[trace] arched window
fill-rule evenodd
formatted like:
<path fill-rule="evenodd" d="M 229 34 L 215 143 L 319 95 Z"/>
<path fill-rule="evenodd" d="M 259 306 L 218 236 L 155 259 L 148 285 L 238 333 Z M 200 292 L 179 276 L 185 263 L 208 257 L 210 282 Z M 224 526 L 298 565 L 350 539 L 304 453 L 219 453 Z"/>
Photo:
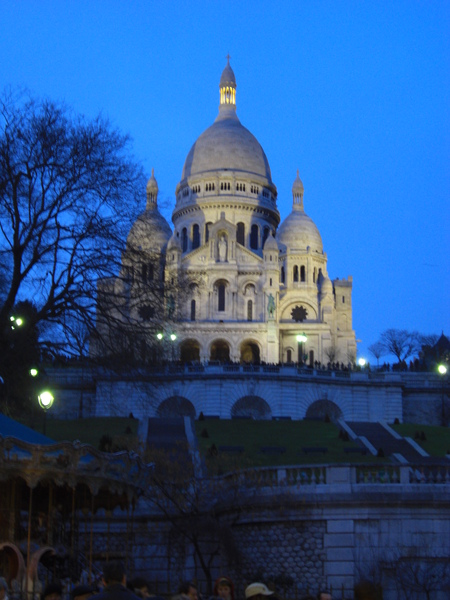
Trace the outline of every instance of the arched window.
<path fill-rule="evenodd" d="M 250 245 L 251 249 L 258 249 L 258 239 L 259 235 L 258 226 L 255 224 L 251 226 Z"/>
<path fill-rule="evenodd" d="M 285 282 L 285 270 L 283 265 L 281 268 L 281 283 L 284 284 Z"/>
<path fill-rule="evenodd" d="M 218 293 L 218 311 L 225 311 L 225 286 L 223 283 L 219 283 L 217 287 Z"/>
<path fill-rule="evenodd" d="M 292 353 L 291 349 L 288 349 L 286 354 L 287 362 L 290 363 L 292 362 Z"/>
<path fill-rule="evenodd" d="M 199 247 L 200 245 L 200 235 L 199 226 L 198 224 L 194 224 L 193 229 L 193 235 L 192 248 L 195 249 Z"/>
<path fill-rule="evenodd" d="M 247 307 L 247 321 L 252 321 L 253 319 L 253 302 L 252 300 L 248 300 Z"/>
<path fill-rule="evenodd" d="M 310 350 L 309 355 L 309 363 L 312 368 L 314 365 L 314 350 Z"/>
<path fill-rule="evenodd" d="M 188 245 L 187 229 L 185 228 L 183 228 L 182 233 L 182 251 L 185 252 L 187 251 Z"/>
<path fill-rule="evenodd" d="M 245 246 L 245 226 L 243 222 L 239 222 L 237 225 L 237 229 L 236 238 L 237 242 L 242 245 Z"/>
<path fill-rule="evenodd" d="M 298 282 L 299 278 L 298 266 L 296 264 L 293 269 L 293 282 Z"/>
<path fill-rule="evenodd" d="M 191 299 L 191 312 L 190 319 L 191 321 L 195 321 L 196 319 L 196 302 L 194 298 L 192 301 Z"/>
<path fill-rule="evenodd" d="M 300 269 L 300 278 L 301 282 L 305 282 L 306 278 L 305 276 L 306 274 L 305 267 L 303 264 Z"/>
<path fill-rule="evenodd" d="M 212 224 L 212 222 L 207 222 L 205 226 L 205 242 L 206 244 L 209 240 L 210 228 Z"/>
<path fill-rule="evenodd" d="M 269 235 L 269 227 L 265 227 L 264 229 L 263 236 L 262 246 L 264 247 L 264 244 L 267 239 Z"/>
<path fill-rule="evenodd" d="M 313 272 L 313 283 L 316 283 L 316 274 L 317 270 L 315 266 Z"/>

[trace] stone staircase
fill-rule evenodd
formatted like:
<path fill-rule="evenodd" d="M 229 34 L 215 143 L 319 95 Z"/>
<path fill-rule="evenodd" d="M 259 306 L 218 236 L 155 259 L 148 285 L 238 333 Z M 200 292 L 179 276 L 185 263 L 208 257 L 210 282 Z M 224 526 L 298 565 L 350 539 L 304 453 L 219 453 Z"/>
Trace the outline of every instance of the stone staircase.
<path fill-rule="evenodd" d="M 382 424 L 374 422 L 346 422 L 347 426 L 359 437 L 365 437 L 376 450 L 382 449 L 386 457 L 396 453 L 402 455 L 408 462 L 415 463 L 427 462 L 428 457 L 423 456 L 409 443 L 404 439 L 396 439 Z"/>
<path fill-rule="evenodd" d="M 187 446 L 188 442 L 186 437 L 184 419 L 183 417 L 175 418 L 161 418 L 148 418 L 147 441 L 147 446 L 159 449 L 176 449 L 182 446 Z"/>

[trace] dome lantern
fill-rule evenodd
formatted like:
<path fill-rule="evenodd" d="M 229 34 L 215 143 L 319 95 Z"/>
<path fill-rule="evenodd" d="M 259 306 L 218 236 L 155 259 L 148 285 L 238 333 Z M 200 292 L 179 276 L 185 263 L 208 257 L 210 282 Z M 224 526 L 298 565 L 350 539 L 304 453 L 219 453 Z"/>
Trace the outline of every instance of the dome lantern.
<path fill-rule="evenodd" d="M 297 170 L 297 176 L 294 181 L 292 189 L 293 199 L 293 209 L 304 211 L 303 202 L 304 187 L 299 175 L 299 170 Z"/>
<path fill-rule="evenodd" d="M 219 85 L 220 91 L 220 108 L 233 106 L 235 109 L 236 103 L 236 81 L 234 73 L 229 63 L 230 56 L 227 54 L 227 64 L 222 73 Z"/>
<path fill-rule="evenodd" d="M 156 179 L 154 175 L 154 170 L 152 167 L 152 173 L 147 183 L 146 189 L 147 197 L 146 210 L 157 208 L 157 204 L 158 186 Z"/>

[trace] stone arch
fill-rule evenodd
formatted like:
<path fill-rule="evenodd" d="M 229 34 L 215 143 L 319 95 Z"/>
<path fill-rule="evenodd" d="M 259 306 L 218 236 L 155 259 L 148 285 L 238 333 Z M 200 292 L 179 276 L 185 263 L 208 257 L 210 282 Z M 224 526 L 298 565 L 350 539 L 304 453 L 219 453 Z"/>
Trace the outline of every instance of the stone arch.
<path fill-rule="evenodd" d="M 223 362 L 228 362 L 230 359 L 230 345 L 226 340 L 222 339 L 217 339 L 212 342 L 210 348 L 210 360 L 215 360 Z"/>
<path fill-rule="evenodd" d="M 196 412 L 194 405 L 187 399 L 181 396 L 172 396 L 163 401 L 158 407 L 157 412 L 159 417 L 167 418 L 182 417 L 187 416 L 195 418 Z"/>
<path fill-rule="evenodd" d="M 180 362 L 194 362 L 200 360 L 200 345 L 198 341 L 194 339 L 188 339 L 183 341 L 180 345 Z"/>
<path fill-rule="evenodd" d="M 263 398 L 256 396 L 244 396 L 237 400 L 231 408 L 231 417 L 244 417 L 261 420 L 269 420 L 272 416 L 272 412 L 270 406 Z"/>
<path fill-rule="evenodd" d="M 260 349 L 259 345 L 255 342 L 251 340 L 246 340 L 241 343 L 240 349 L 240 361 L 244 363 L 255 364 L 260 364 Z"/>
<path fill-rule="evenodd" d="M 312 403 L 308 408 L 306 412 L 305 419 L 317 419 L 324 420 L 328 416 L 332 422 L 336 422 L 343 417 L 342 409 L 335 403 L 327 399 L 320 399 Z"/>

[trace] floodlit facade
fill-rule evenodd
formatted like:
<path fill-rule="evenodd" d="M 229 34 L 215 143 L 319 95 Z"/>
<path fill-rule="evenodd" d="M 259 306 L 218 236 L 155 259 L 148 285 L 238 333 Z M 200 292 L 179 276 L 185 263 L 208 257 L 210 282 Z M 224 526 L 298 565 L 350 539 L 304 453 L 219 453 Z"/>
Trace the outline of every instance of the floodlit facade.
<path fill-rule="evenodd" d="M 219 113 L 214 122 L 194 143 L 186 158 L 175 194 L 176 201 L 172 216 L 173 230 L 159 212 L 157 204 L 158 186 L 153 173 L 147 185 L 147 205 L 129 234 L 119 277 L 99 282 L 99 333 L 104 337 L 111 323 L 110 317 L 137 328 L 136 343 L 142 356 L 153 346 L 157 328 L 169 339 L 170 334 L 176 335 L 176 341 L 168 345 L 170 358 L 189 362 L 213 360 L 250 363 L 305 363 L 310 365 L 353 362 L 356 355 L 355 335 L 352 326 L 352 277 L 330 281 L 327 270 L 327 259 L 319 230 L 304 210 L 304 189 L 298 171 L 292 187 L 292 212 L 281 224 L 277 203 L 277 189 L 273 181 L 268 160 L 259 142 L 240 122 L 236 109 L 236 79 L 229 62 L 221 75 Z M 99 352 L 99 346 L 94 344 L 92 352 Z"/>

